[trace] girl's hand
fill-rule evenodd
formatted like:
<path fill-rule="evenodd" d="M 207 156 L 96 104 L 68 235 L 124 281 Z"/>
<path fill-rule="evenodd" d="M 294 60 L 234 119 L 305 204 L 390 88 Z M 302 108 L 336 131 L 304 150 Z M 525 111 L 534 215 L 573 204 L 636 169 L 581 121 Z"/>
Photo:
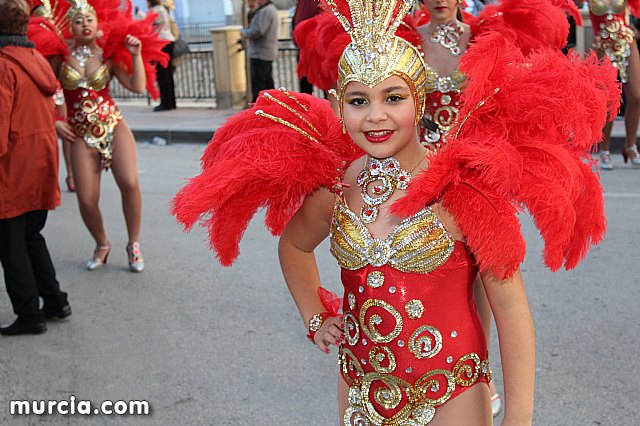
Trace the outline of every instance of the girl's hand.
<path fill-rule="evenodd" d="M 136 56 L 140 55 L 141 51 L 142 44 L 140 40 L 136 37 L 130 34 L 128 34 L 125 39 L 125 43 L 124 41 L 125 46 L 129 52 L 132 56 Z"/>
<path fill-rule="evenodd" d="M 55 129 L 58 136 L 62 139 L 71 143 L 75 142 L 76 136 L 73 131 L 72 127 L 65 121 L 57 120 L 55 123 Z"/>
<path fill-rule="evenodd" d="M 345 340 L 344 329 L 344 325 L 341 317 L 328 317 L 322 324 L 314 336 L 314 341 L 320 350 L 328 354 L 330 353 L 330 346 L 333 345 L 339 347 Z"/>

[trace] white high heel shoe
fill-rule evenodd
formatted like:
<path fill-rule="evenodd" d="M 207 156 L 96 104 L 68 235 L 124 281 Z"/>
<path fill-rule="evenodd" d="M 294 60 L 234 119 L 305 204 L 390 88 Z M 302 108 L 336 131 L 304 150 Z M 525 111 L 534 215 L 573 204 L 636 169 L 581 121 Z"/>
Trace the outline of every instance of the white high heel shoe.
<path fill-rule="evenodd" d="M 97 245 L 94 251 L 93 257 L 87 262 L 86 266 L 89 271 L 94 271 L 99 269 L 103 267 L 107 263 L 108 257 L 110 253 L 110 245 Z M 100 256 L 100 252 L 104 252 L 104 256 Z"/>
<path fill-rule="evenodd" d="M 144 260 L 140 250 L 140 246 L 139 242 L 132 242 L 127 245 L 126 250 L 128 255 L 129 263 L 129 267 L 132 272 L 140 273 L 144 270 Z"/>

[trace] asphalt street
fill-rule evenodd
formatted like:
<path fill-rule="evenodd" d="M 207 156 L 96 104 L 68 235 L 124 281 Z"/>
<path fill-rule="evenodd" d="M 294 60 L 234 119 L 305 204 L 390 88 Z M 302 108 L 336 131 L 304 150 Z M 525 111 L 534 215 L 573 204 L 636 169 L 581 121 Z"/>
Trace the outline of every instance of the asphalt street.
<path fill-rule="evenodd" d="M 101 205 L 113 249 L 106 268 L 90 273 L 83 266 L 93 251 L 93 243 L 80 218 L 74 193 L 63 192 L 62 207 L 51 213 L 44 232 L 63 288 L 68 291 L 73 314 L 67 321 L 51 322 L 45 335 L 0 338 L 0 425 L 199 425 L 234 426 L 336 425 L 338 420 L 336 396 L 337 354 L 325 355 L 308 343 L 305 329 L 279 271 L 276 250 L 277 241 L 263 228 L 260 215 L 251 223 L 243 241 L 240 258 L 232 268 L 222 268 L 207 249 L 206 234 L 202 228 L 185 235 L 168 212 L 170 200 L 185 179 L 197 174 L 204 145 L 172 144 L 165 146 L 138 144 L 143 201 L 143 225 L 141 241 L 147 271 L 136 275 L 127 270 L 125 247 L 127 241 L 118 192 L 110 172 L 104 174 Z M 640 424 L 637 384 L 640 336 L 640 277 L 639 270 L 640 214 L 640 171 L 623 166 L 602 175 L 609 226 L 606 239 L 576 270 L 550 273 L 541 262 L 542 243 L 529 218 L 523 216 L 523 227 L 528 243 L 528 256 L 522 268 L 536 325 L 538 346 L 535 426 L 596 425 L 632 426 Z M 78 401 L 148 400 L 152 413 L 147 416 L 88 415 L 10 415 L 10 400 L 69 400 L 73 397 Z M 340 291 L 338 270 L 325 242 L 317 252 L 325 288 Z M 0 323 L 9 323 L 15 319 L 4 288 L 0 292 Z M 495 337 L 491 343 L 493 373 L 501 389 L 499 353 Z"/>

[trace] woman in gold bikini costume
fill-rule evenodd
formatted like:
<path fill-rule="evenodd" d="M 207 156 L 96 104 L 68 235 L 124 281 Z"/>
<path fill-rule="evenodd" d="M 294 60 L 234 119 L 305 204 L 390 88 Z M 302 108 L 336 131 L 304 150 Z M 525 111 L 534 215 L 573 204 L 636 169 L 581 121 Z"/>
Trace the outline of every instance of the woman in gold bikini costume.
<path fill-rule="evenodd" d="M 70 54 L 62 65 L 60 80 L 65 95 L 68 123 L 65 135 L 72 144 L 71 154 L 80 211 L 83 220 L 96 243 L 94 254 L 87 264 L 89 270 L 100 269 L 107 261 L 111 247 L 107 237 L 99 204 L 101 171 L 111 169 L 121 193 L 123 208 L 128 235 L 127 251 L 130 270 L 134 272 L 143 272 L 144 264 L 139 242 L 141 215 L 141 196 L 138 176 L 135 141 L 132 133 L 109 93 L 109 82 L 114 75 L 124 87 L 139 94 L 145 89 L 146 79 L 141 52 L 142 45 L 139 39 L 128 34 L 123 42 L 132 59 L 132 70 L 129 74 L 122 68 L 103 59 L 102 50 L 97 43 L 100 33 L 95 9 L 84 0 L 75 0 L 67 13 L 72 35 Z"/>

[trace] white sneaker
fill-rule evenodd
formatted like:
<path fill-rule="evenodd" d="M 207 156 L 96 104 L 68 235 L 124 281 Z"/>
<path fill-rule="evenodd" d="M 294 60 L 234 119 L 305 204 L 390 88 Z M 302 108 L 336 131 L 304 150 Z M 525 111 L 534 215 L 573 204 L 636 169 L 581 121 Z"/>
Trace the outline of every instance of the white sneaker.
<path fill-rule="evenodd" d="M 501 399 L 500 398 L 498 393 L 495 393 L 495 394 L 491 396 L 492 416 L 495 417 L 499 415 L 501 411 L 502 407 Z"/>
<path fill-rule="evenodd" d="M 614 165 L 610 155 L 610 151 L 601 151 L 599 156 L 600 162 L 599 160 L 599 165 L 600 169 L 605 170 L 612 170 L 614 169 Z"/>

